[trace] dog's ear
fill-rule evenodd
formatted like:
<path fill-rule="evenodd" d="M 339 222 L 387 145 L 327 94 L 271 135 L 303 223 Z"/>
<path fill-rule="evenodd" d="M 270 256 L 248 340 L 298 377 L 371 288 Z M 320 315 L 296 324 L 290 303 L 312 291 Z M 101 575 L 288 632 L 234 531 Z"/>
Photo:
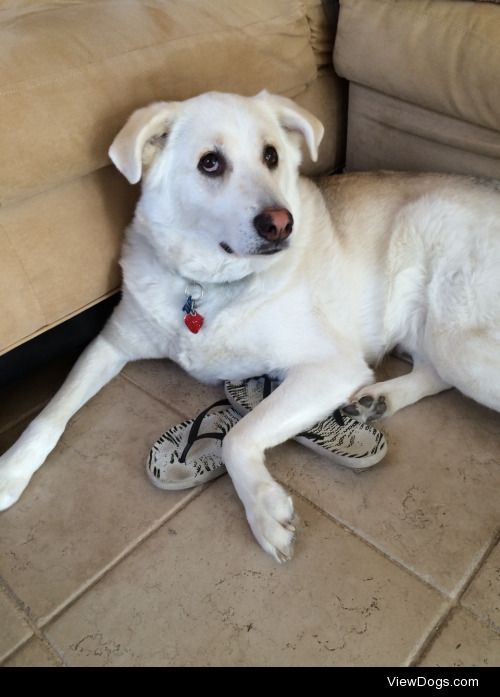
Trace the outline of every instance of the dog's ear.
<path fill-rule="evenodd" d="M 176 102 L 157 102 L 135 111 L 115 138 L 108 152 L 110 158 L 119 171 L 124 175 L 131 184 L 138 183 L 142 176 L 143 166 L 149 165 L 157 154 L 165 145 L 168 134 L 180 104 Z"/>
<path fill-rule="evenodd" d="M 257 94 L 256 98 L 266 101 L 275 111 L 282 126 L 287 130 L 299 132 L 305 140 L 312 160 L 316 162 L 318 158 L 318 148 L 323 137 L 324 131 L 323 124 L 312 114 L 299 106 L 291 99 L 272 94 L 265 90 Z"/>

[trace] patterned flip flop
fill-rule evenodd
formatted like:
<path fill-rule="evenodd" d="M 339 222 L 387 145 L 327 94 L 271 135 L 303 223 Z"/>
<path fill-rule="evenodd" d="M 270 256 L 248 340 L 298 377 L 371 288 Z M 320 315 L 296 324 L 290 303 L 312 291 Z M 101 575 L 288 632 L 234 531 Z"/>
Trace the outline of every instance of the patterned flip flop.
<path fill-rule="evenodd" d="M 232 408 L 227 400 L 222 400 L 213 404 L 198 415 L 195 419 L 187 420 L 165 432 L 152 446 L 146 465 L 147 474 L 152 483 L 159 488 L 169 490 L 179 490 L 201 485 L 226 473 L 226 468 L 221 459 L 221 448 L 223 439 L 227 433 L 241 418 L 241 414 Z"/>
<path fill-rule="evenodd" d="M 329 458 L 337 464 L 359 471 L 370 468 L 379 462 L 387 454 L 387 444 L 384 434 L 372 426 L 360 423 L 336 410 L 333 414 L 306 431 L 297 435 L 294 440 L 324 456 Z M 242 415 L 246 414 L 270 394 L 280 383 L 271 379 L 267 375 L 236 382 L 225 381 L 224 385 L 226 396 L 232 406 Z"/>

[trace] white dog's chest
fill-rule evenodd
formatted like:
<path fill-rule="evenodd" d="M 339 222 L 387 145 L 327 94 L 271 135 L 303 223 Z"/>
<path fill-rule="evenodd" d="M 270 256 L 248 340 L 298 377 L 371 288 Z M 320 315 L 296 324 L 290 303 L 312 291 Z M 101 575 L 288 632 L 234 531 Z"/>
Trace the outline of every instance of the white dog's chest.
<path fill-rule="evenodd" d="M 176 337 L 170 345 L 170 357 L 199 380 L 211 382 L 227 379 L 240 379 L 265 373 L 285 370 L 300 361 L 305 353 L 312 358 L 331 349 L 331 345 L 323 335 L 313 315 L 308 315 L 303 311 L 305 300 L 300 289 L 294 292 L 294 297 L 272 298 L 267 302 L 256 305 L 239 301 L 222 307 L 208 299 L 196 309 L 204 316 L 204 323 L 198 333 L 192 333 L 185 324 L 182 311 L 176 316 L 177 332 L 168 331 Z"/>
<path fill-rule="evenodd" d="M 235 379 L 247 377 L 257 373 L 266 372 L 261 366 L 261 361 L 255 361 L 247 351 L 243 352 L 237 345 L 235 341 L 220 341 L 216 333 L 205 325 L 197 335 L 190 334 L 187 328 L 183 328 L 183 333 L 177 338 L 177 354 L 171 357 L 188 372 L 198 379 L 205 382 L 215 382 L 225 379 Z"/>

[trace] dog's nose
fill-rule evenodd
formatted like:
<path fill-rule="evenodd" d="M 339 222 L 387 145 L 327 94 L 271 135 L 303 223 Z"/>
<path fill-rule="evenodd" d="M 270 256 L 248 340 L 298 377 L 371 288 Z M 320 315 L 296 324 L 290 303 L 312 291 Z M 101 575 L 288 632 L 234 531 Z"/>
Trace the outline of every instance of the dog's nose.
<path fill-rule="evenodd" d="M 293 218 L 291 214 L 287 209 L 281 208 L 266 208 L 254 218 L 253 222 L 259 236 L 271 242 L 276 242 L 284 240 L 291 234 L 293 227 Z"/>

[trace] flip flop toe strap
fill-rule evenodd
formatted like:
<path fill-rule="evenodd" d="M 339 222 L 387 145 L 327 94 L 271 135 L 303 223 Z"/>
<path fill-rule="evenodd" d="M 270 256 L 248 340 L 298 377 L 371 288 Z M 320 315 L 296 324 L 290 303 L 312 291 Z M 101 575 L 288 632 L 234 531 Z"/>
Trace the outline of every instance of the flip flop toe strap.
<path fill-rule="evenodd" d="M 209 438 L 222 441 L 228 431 L 221 430 L 217 432 L 213 432 L 200 434 L 199 431 L 205 417 L 209 412 L 218 407 L 226 406 L 230 406 L 229 402 L 226 398 L 215 403 L 208 407 L 197 416 L 193 423 L 189 432 L 187 442 L 185 447 L 179 458 L 179 463 L 184 463 L 189 452 L 194 443 L 199 440 L 205 438 Z"/>

